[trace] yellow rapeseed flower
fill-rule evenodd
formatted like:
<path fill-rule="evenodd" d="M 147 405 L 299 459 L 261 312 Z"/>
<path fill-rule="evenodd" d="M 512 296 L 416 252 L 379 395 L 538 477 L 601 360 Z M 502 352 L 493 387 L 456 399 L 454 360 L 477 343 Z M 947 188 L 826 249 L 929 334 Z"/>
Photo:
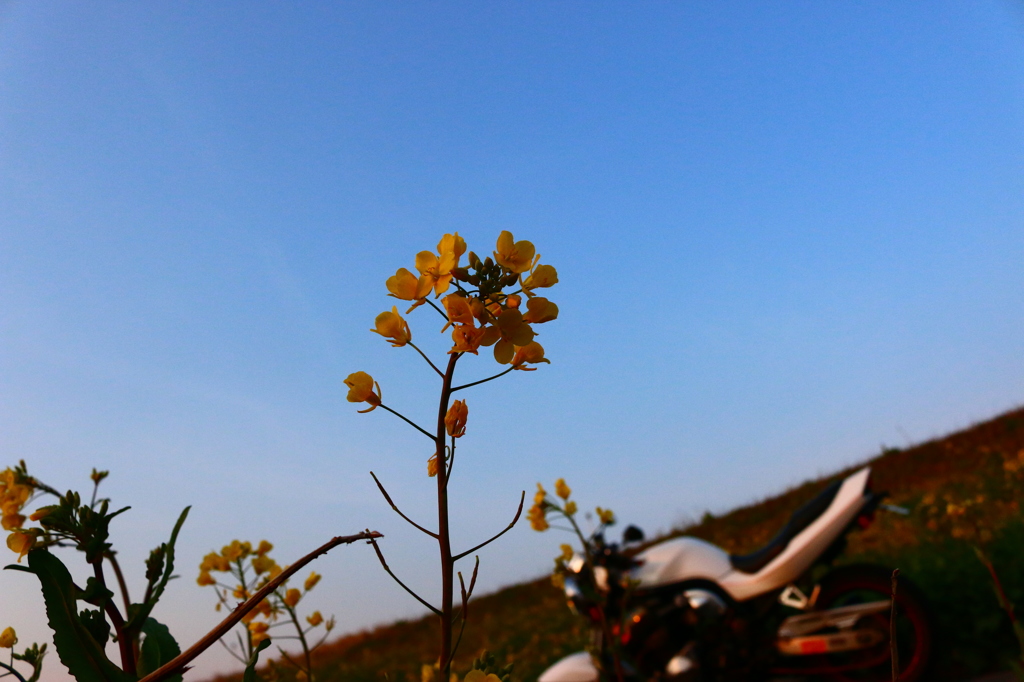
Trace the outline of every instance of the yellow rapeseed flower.
<path fill-rule="evenodd" d="M 323 618 L 321 613 L 318 610 L 306 618 L 307 622 L 312 626 L 315 627 L 319 625 L 323 622 Z"/>
<path fill-rule="evenodd" d="M 613 512 L 609 509 L 603 509 L 600 507 L 596 507 L 596 512 L 600 520 L 603 525 L 611 525 L 615 523 L 615 517 Z"/>
<path fill-rule="evenodd" d="M 564 513 L 568 516 L 572 516 L 576 514 L 577 510 L 577 505 L 575 501 L 571 501 L 566 502 L 564 509 Z"/>
<path fill-rule="evenodd" d="M 560 547 L 562 553 L 559 558 L 563 561 L 569 562 L 574 556 L 574 551 L 571 545 L 567 544 L 561 544 Z"/>
<path fill-rule="evenodd" d="M 478 354 L 478 349 L 483 341 L 486 328 L 476 328 L 469 325 L 455 325 L 452 331 L 453 347 L 448 353 L 467 353 Z"/>
<path fill-rule="evenodd" d="M 527 363 L 537 364 L 542 363 L 551 363 L 544 356 L 544 350 L 541 344 L 534 341 L 524 346 L 517 346 L 514 354 L 510 361 L 512 366 L 517 370 L 530 371 L 534 371 L 537 369 L 524 366 Z"/>
<path fill-rule="evenodd" d="M 253 558 L 251 562 L 252 567 L 256 574 L 256 575 L 260 575 L 271 570 L 277 563 L 270 557 L 265 554 L 262 555 L 258 555 Z"/>
<path fill-rule="evenodd" d="M 457 265 L 458 260 L 453 252 L 440 253 L 440 257 L 429 251 L 423 251 L 416 254 L 415 266 L 425 280 L 429 282 L 438 297 L 449 288 L 453 276 L 451 272 Z"/>
<path fill-rule="evenodd" d="M 251 552 L 251 544 L 247 542 L 242 542 L 238 540 L 234 540 L 231 544 L 223 547 L 221 551 L 221 556 L 228 561 L 231 562 L 247 557 Z"/>
<path fill-rule="evenodd" d="M 522 273 L 530 269 L 535 263 L 535 247 L 531 242 L 524 240 L 515 243 L 512 233 L 507 231 L 501 231 L 497 241 L 497 249 L 493 254 L 498 264 L 515 273 Z"/>
<path fill-rule="evenodd" d="M 7 547 L 19 555 L 18 562 L 34 547 L 36 539 L 35 533 L 18 529 L 11 533 L 7 539 Z"/>
<path fill-rule="evenodd" d="M 445 331 L 450 325 L 455 324 L 475 326 L 475 317 L 468 298 L 457 294 L 452 294 L 445 297 L 442 301 L 447 313 L 449 321 L 441 331 Z"/>
<path fill-rule="evenodd" d="M 265 640 L 270 638 L 268 631 L 269 627 L 268 623 L 261 621 L 253 621 L 248 624 L 248 626 L 250 633 L 251 642 L 254 646 Z"/>
<path fill-rule="evenodd" d="M 534 502 L 535 505 L 543 505 L 547 497 L 547 493 L 541 484 L 537 482 L 537 492 L 535 493 Z"/>
<path fill-rule="evenodd" d="M 399 268 L 395 275 L 387 279 L 386 286 L 390 295 L 401 300 L 414 301 L 419 302 L 411 307 L 410 311 L 422 302 L 431 290 L 432 283 L 429 278 L 422 276 L 418 277 L 405 268 Z"/>
<path fill-rule="evenodd" d="M 298 604 L 301 598 L 301 592 L 296 588 L 289 588 L 286 592 L 285 596 L 283 600 L 286 605 L 293 608 Z"/>
<path fill-rule="evenodd" d="M 557 305 L 543 297 L 536 296 L 530 299 L 527 303 L 528 312 L 524 315 L 523 319 L 528 323 L 539 324 L 556 319 L 559 311 Z"/>
<path fill-rule="evenodd" d="M 13 648 L 18 640 L 15 631 L 12 627 L 8 627 L 1 632 L 0 633 L 0 648 Z"/>
<path fill-rule="evenodd" d="M 501 679 L 495 673 L 487 673 L 477 669 L 475 669 L 468 672 L 464 678 L 463 682 L 501 682 Z"/>
<path fill-rule="evenodd" d="M 14 530 L 23 526 L 26 519 L 25 515 L 15 514 L 4 514 L 0 519 L 0 524 L 4 530 L 8 530 L 9 531 Z"/>
<path fill-rule="evenodd" d="M 556 495 L 564 500 L 568 500 L 571 494 L 571 489 L 565 482 L 564 478 L 559 478 L 555 483 L 555 489 Z"/>
<path fill-rule="evenodd" d="M 266 540 L 261 540 L 257 548 L 256 553 L 258 556 L 262 556 L 272 551 L 273 547 L 271 543 Z"/>
<path fill-rule="evenodd" d="M 198 585 L 203 586 L 215 585 L 216 581 L 211 575 L 208 570 L 201 570 L 198 577 L 196 581 Z"/>
<path fill-rule="evenodd" d="M 371 331 L 379 334 L 389 340 L 393 347 L 400 347 L 406 345 L 411 339 L 411 331 L 407 322 L 398 314 L 397 307 L 393 306 L 392 310 L 383 312 L 376 317 L 375 322 L 375 329 L 371 329 Z"/>
<path fill-rule="evenodd" d="M 494 349 L 494 358 L 501 364 L 509 364 L 513 359 L 516 346 L 525 346 L 531 343 L 535 335 L 529 324 L 525 321 L 522 313 L 516 309 L 506 309 L 499 314 L 496 321 L 496 327 L 501 337 L 496 343 Z"/>
<path fill-rule="evenodd" d="M 350 402 L 366 402 L 370 405 L 369 409 L 357 411 L 363 413 L 371 411 L 381 404 L 381 394 L 379 384 L 375 382 L 369 374 L 360 371 L 351 374 L 345 379 L 344 383 L 350 389 L 346 399 Z M 376 393 L 373 391 L 376 386 Z"/>
<path fill-rule="evenodd" d="M 558 283 L 557 272 L 553 266 L 549 265 L 538 265 L 522 283 L 524 290 L 530 297 L 532 289 L 550 287 Z"/>
<path fill-rule="evenodd" d="M 464 400 L 456 400 L 447 411 L 444 422 L 448 435 L 455 438 L 462 437 L 465 433 L 468 414 L 468 408 Z"/>
<path fill-rule="evenodd" d="M 435 452 L 428 460 L 428 464 L 427 469 L 429 477 L 435 477 L 438 472 L 438 464 L 437 466 L 438 458 Z"/>
<path fill-rule="evenodd" d="M 315 572 L 311 572 L 311 573 L 304 583 L 304 588 L 307 592 L 311 590 L 320 580 L 322 576 Z"/>
<path fill-rule="evenodd" d="M 540 504 L 536 504 L 531 507 L 528 513 L 528 518 L 533 529 L 540 532 L 546 531 L 549 527 L 544 509 Z"/>

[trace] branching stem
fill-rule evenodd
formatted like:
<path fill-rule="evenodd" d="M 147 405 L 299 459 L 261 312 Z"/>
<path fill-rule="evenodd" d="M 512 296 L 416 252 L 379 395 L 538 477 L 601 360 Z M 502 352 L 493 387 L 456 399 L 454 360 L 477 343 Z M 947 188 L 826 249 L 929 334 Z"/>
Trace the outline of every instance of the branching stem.
<path fill-rule="evenodd" d="M 403 519 L 422 532 L 436 539 L 438 537 L 436 533 L 430 531 L 416 523 L 404 514 L 396 505 L 383 486 L 371 470 L 371 475 L 386 500 L 395 512 L 399 514 Z"/>
<path fill-rule="evenodd" d="M 407 418 L 403 415 L 381 403 L 378 406 L 397 416 L 432 440 L 434 440 L 434 436 Z"/>
<path fill-rule="evenodd" d="M 457 391 L 474 386 L 491 381 L 507 374 L 515 369 L 515 367 L 511 367 L 500 373 L 485 379 L 459 386 L 451 389 L 451 393 Z"/>
<path fill-rule="evenodd" d="M 227 633 L 247 614 L 293 575 L 319 556 L 342 544 L 349 544 L 361 540 L 374 540 L 383 537 L 380 533 L 368 530 L 354 535 L 336 537 L 301 558 L 268 583 L 249 599 L 235 608 L 233 612 L 211 631 L 181 654 L 151 673 L 142 678 L 137 682 L 157 682 L 176 674 L 183 673 L 188 664 Z"/>
<path fill-rule="evenodd" d="M 525 490 L 521 495 L 521 499 L 516 513 L 514 518 L 507 527 L 489 539 L 482 543 L 460 554 L 453 557 L 453 561 L 457 561 L 469 555 L 494 541 L 513 528 L 520 518 L 523 509 L 525 498 Z"/>

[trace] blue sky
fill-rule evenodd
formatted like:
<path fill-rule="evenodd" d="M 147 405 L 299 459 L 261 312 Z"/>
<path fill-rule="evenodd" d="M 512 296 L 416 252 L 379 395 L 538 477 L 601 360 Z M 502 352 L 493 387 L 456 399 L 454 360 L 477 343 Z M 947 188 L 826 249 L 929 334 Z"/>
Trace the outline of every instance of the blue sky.
<path fill-rule="evenodd" d="M 432 413 L 433 379 L 409 349 L 391 349 L 367 328 L 389 306 L 383 280 L 457 229 L 478 253 L 488 253 L 501 229 L 532 240 L 562 280 L 550 294 L 562 311 L 540 338 L 554 364 L 486 385 L 469 395 L 470 421 L 453 484 L 456 545 L 470 545 L 507 524 L 520 491 L 565 475 L 585 506 L 604 505 L 651 531 L 755 499 L 896 445 L 928 439 L 1019 405 L 1024 374 L 1024 12 L 1018 3 L 992 1 L 917 3 L 212 3 L 0 2 L 0 451 L 58 488 L 83 487 L 92 466 L 113 470 L 106 492 L 134 509 L 117 520 L 114 540 L 137 579 L 147 550 L 162 541 L 182 506 L 194 505 L 182 538 L 180 579 L 160 614 L 184 643 L 215 622 L 211 596 L 193 583 L 200 556 L 234 538 L 271 539 L 285 562 L 335 534 L 378 528 L 391 564 L 427 595 L 437 595 L 435 547 L 410 533 L 379 497 L 367 472 L 373 468 L 408 512 L 429 520 L 432 494 L 422 437 L 380 411 L 361 416 L 345 400 L 344 377 L 362 369 L 379 378 L 389 402 L 414 417 Z M 362 546 L 321 558 L 316 608 L 337 614 L 343 632 L 420 613 Z M 483 590 L 542 574 L 563 538 L 522 526 L 481 554 Z M 0 575 L 3 623 L 16 625 L 24 643 L 45 636 L 36 587 L 10 572 Z M 415 336 L 436 356 L 447 350 L 435 319 L 419 311 L 410 317 Z M 232 667 L 216 650 L 200 659 L 196 677 Z M 486 376 L 495 364 L 487 357 L 462 364 L 466 379 Z M 53 656 L 44 679 L 67 679 Z"/>

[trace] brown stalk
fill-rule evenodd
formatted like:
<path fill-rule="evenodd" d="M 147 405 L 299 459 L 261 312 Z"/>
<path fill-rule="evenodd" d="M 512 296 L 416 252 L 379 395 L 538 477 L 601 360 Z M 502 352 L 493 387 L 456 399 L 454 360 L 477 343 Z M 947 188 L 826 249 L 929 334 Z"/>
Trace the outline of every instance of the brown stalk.
<path fill-rule="evenodd" d="M 900 571 L 898 568 L 893 571 L 891 581 L 891 602 L 890 625 L 890 646 L 891 658 L 892 682 L 898 682 L 900 675 L 899 671 L 898 650 L 896 635 L 896 612 L 897 608 L 896 601 L 898 577 Z"/>
<path fill-rule="evenodd" d="M 188 664 L 227 633 L 248 613 L 300 569 L 321 555 L 342 544 L 349 544 L 361 540 L 374 540 L 384 536 L 380 533 L 368 530 L 354 535 L 336 537 L 304 556 L 273 579 L 246 601 L 238 605 L 229 616 L 206 635 L 178 656 L 141 679 L 137 682 L 155 682 L 185 671 Z"/>
<path fill-rule="evenodd" d="M 447 487 L 448 487 L 448 471 L 444 460 L 446 431 L 445 419 L 449 405 L 455 368 L 461 353 L 452 353 L 445 372 L 439 404 L 435 442 L 435 452 L 438 464 L 437 481 L 438 507 L 438 537 L 442 575 L 441 636 L 439 659 L 439 667 L 442 673 L 442 679 L 448 679 L 450 675 L 452 643 L 452 625 L 454 578 L 454 560 L 451 552 Z"/>

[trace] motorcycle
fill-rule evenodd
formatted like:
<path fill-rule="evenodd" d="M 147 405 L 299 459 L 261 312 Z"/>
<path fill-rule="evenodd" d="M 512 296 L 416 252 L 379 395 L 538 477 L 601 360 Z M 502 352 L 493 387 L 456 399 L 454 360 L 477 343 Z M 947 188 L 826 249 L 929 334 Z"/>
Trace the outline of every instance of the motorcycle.
<path fill-rule="evenodd" d="M 895 641 L 901 682 L 924 680 L 933 647 L 929 611 L 924 595 L 908 580 L 899 578 L 893 607 L 891 570 L 869 564 L 831 566 L 844 550 L 849 531 L 868 527 L 879 509 L 907 514 L 904 509 L 882 503 L 885 495 L 872 492 L 868 466 L 829 486 L 794 513 L 782 530 L 764 548 L 738 557 L 695 537 L 678 537 L 637 552 L 628 548 L 643 540 L 643 533 L 633 525 L 625 530 L 622 546 L 605 542 L 600 533 L 591 538 L 589 556 L 574 555 L 567 563 L 564 589 L 571 608 L 589 619 L 595 637 L 589 651 L 570 655 L 544 671 L 537 682 L 595 682 L 603 676 L 609 681 L 719 682 L 802 678 L 873 682 L 892 679 L 892 636 Z"/>

